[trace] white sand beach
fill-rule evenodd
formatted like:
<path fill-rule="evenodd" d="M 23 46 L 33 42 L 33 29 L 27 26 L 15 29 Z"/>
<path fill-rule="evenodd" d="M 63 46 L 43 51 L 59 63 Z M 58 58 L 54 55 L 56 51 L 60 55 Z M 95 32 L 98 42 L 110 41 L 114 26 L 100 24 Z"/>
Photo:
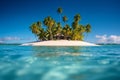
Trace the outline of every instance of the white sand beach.
<path fill-rule="evenodd" d="M 39 42 L 27 43 L 22 44 L 22 46 L 100 46 L 92 43 L 81 41 L 65 40 L 51 40 L 49 41 L 43 41 Z"/>

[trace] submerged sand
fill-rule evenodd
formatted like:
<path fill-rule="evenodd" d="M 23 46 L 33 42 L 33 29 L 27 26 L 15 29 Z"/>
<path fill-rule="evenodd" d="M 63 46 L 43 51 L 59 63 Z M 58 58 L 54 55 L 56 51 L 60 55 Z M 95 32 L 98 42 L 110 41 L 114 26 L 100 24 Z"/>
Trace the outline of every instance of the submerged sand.
<path fill-rule="evenodd" d="M 38 42 L 26 43 L 22 44 L 22 46 L 98 46 L 98 45 L 91 43 L 83 41 L 79 41 L 65 40 L 52 40 L 48 41 L 42 41 Z"/>

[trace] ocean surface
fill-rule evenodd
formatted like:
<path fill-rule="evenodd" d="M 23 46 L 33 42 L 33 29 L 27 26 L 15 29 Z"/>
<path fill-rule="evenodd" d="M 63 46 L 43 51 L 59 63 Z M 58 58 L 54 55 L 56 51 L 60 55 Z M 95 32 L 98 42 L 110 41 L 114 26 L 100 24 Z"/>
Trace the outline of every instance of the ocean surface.
<path fill-rule="evenodd" d="M 105 45 L 94 47 L 37 47 L 29 46 L 11 45 L 1 44 L 0 47 L 0 80 L 120 80 L 120 45 Z"/>

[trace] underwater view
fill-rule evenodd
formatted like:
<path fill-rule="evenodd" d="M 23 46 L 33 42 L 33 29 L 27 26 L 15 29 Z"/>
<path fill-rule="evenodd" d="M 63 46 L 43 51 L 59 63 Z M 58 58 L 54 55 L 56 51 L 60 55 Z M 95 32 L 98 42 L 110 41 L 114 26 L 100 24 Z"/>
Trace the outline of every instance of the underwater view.
<path fill-rule="evenodd" d="M 104 45 L 92 47 L 41 47 L 29 46 L 11 45 L 1 44 L 0 47 L 0 80 L 120 80 L 120 45 Z"/>

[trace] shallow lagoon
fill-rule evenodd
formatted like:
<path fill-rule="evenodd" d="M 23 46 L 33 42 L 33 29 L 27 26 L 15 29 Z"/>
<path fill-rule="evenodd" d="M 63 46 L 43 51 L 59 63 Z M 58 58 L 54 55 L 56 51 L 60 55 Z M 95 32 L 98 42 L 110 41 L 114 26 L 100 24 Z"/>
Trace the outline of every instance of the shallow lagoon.
<path fill-rule="evenodd" d="M 38 47 L 28 46 L 10 45 L 6 45 L 2 44 L 1 46 L 0 44 L 0 80 L 119 80 L 120 78 L 119 73 L 120 75 L 120 45 L 107 45 L 92 47 Z"/>

